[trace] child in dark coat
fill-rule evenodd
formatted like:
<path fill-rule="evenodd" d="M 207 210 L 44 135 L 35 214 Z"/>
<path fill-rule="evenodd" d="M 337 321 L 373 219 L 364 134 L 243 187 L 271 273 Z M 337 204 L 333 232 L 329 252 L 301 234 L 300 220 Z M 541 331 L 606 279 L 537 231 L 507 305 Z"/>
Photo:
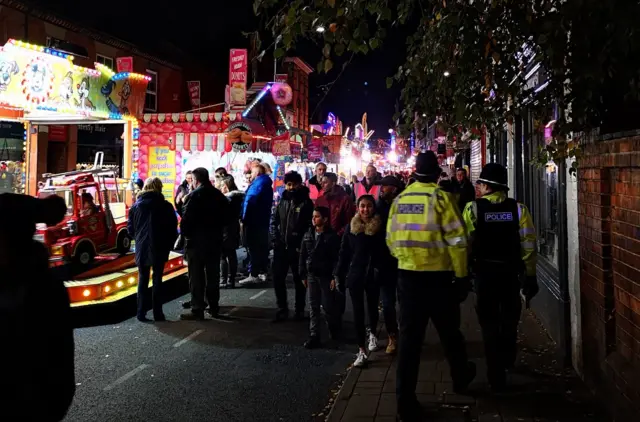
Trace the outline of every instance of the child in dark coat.
<path fill-rule="evenodd" d="M 331 337 L 335 339 L 339 335 L 341 328 L 341 309 L 335 281 L 332 274 L 337 261 L 340 247 L 340 238 L 331 228 L 329 224 L 330 212 L 327 207 L 315 207 L 312 218 L 313 227 L 304 236 L 302 241 L 299 265 L 300 275 L 307 290 L 310 309 L 310 336 L 304 345 L 307 349 L 315 348 L 321 345 L 319 324 L 321 304 L 324 309 L 326 322 L 327 322 Z"/>

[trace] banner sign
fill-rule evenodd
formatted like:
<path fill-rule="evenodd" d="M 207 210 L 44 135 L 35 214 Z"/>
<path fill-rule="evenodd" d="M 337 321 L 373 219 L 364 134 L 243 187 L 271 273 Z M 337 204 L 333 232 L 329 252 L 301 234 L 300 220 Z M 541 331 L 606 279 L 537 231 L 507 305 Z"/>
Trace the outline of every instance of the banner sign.
<path fill-rule="evenodd" d="M 322 160 L 323 152 L 323 147 L 321 139 L 314 139 L 308 146 L 308 155 L 307 157 L 309 161 L 315 161 Z"/>
<path fill-rule="evenodd" d="M 188 81 L 187 83 L 188 87 L 190 103 L 193 108 L 200 107 L 200 91 L 201 93 L 200 85 L 200 81 Z"/>
<path fill-rule="evenodd" d="M 286 74 L 276 74 L 275 77 L 275 83 L 280 83 L 284 84 L 288 83 L 288 75 Z"/>
<path fill-rule="evenodd" d="M 246 49 L 230 49 L 230 56 L 229 78 L 230 94 L 230 105 L 246 105 L 246 91 L 248 67 L 248 53 Z"/>
<path fill-rule="evenodd" d="M 288 133 L 284 136 L 276 137 L 272 139 L 272 154 L 277 157 L 280 156 L 286 156 L 291 155 L 291 148 L 290 141 Z"/>
<path fill-rule="evenodd" d="M 116 58 L 116 63 L 117 71 L 118 73 L 125 72 L 133 72 L 133 57 L 118 57 L 120 58 Z"/>

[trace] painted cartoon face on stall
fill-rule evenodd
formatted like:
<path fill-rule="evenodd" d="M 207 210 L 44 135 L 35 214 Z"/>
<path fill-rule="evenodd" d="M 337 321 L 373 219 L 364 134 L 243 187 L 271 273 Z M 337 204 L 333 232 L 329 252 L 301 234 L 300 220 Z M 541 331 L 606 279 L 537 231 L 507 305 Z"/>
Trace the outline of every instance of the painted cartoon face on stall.
<path fill-rule="evenodd" d="M 0 91 L 5 91 L 11 82 L 13 75 L 16 75 L 19 71 L 18 64 L 14 61 L 6 61 L 2 60 L 4 61 L 0 61 Z"/>
<path fill-rule="evenodd" d="M 45 80 L 47 75 L 47 71 L 46 67 L 41 64 L 36 63 L 31 67 L 30 71 L 27 76 L 27 86 L 32 92 L 37 93 L 41 92 L 45 86 Z"/>

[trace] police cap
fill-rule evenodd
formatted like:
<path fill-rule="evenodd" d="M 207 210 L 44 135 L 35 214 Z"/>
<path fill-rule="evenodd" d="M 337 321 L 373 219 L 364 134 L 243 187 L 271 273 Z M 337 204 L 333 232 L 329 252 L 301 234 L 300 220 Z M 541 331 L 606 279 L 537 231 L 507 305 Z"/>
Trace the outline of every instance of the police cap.
<path fill-rule="evenodd" d="M 507 169 L 503 166 L 499 164 L 495 163 L 487 163 L 483 168 L 481 172 L 480 176 L 476 182 L 478 184 L 483 183 L 488 185 L 497 187 L 509 190 L 508 183 L 508 176 Z"/>

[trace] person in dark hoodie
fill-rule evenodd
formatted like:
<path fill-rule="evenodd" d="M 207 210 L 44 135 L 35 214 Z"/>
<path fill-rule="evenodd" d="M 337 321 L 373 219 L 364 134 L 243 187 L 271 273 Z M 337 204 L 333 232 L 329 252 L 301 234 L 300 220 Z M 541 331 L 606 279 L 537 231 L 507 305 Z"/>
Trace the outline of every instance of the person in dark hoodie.
<path fill-rule="evenodd" d="M 182 216 L 184 207 L 188 194 L 192 191 L 192 187 L 193 181 L 192 171 L 187 171 L 185 179 L 179 186 L 177 190 L 175 195 L 174 202 L 178 215 Z"/>
<path fill-rule="evenodd" d="M 294 170 L 284 175 L 285 190 L 273 214 L 271 226 L 271 232 L 274 243 L 273 277 L 278 309 L 275 321 L 287 320 L 289 313 L 287 300 L 286 277 L 290 267 L 292 271 L 295 289 L 295 319 L 300 320 L 304 318 L 304 312 L 306 291 L 299 273 L 299 256 L 302 239 L 311 225 L 311 221 L 314 205 L 309 196 L 309 189 L 303 185 L 301 175 Z"/>
<path fill-rule="evenodd" d="M 0 284 L 0 336 L 2 343 L 0 350 L 0 361 L 2 365 L 0 380 L 0 407 L 7 420 L 20 419 L 47 422 L 61 421 L 65 416 L 75 394 L 74 355 L 73 329 L 68 295 L 62 281 L 54 278 L 49 268 L 49 259 L 46 247 L 33 239 L 36 223 L 44 223 L 51 226 L 58 224 L 64 217 L 67 210 L 64 199 L 55 195 L 40 199 L 24 195 L 6 193 L 0 195 L 0 257 L 0 272 L 2 280 Z M 38 327 L 37 336 L 33 332 L 34 327 Z"/>
<path fill-rule="evenodd" d="M 164 267 L 177 237 L 177 219 L 173 207 L 164 197 L 162 193 L 163 184 L 159 178 L 154 177 L 146 180 L 145 184 L 136 201 L 129 211 L 128 224 L 128 232 L 135 240 L 135 259 L 139 274 L 137 308 L 137 319 L 141 322 L 148 322 L 146 315 L 149 298 L 149 283 L 151 270 L 153 270 L 152 305 L 154 319 L 157 323 L 166 320 L 162 307 L 164 300 L 162 292 Z"/>
<path fill-rule="evenodd" d="M 329 223 L 330 211 L 325 207 L 315 207 L 312 219 L 313 226 L 304 236 L 301 247 L 300 256 L 300 275 L 308 292 L 310 315 L 309 338 L 303 345 L 309 349 L 321 347 L 321 339 L 319 323 L 321 305 L 324 310 L 327 324 L 332 339 L 337 339 L 341 333 L 342 320 L 341 305 L 337 300 L 336 282 L 332 274 L 338 259 L 340 244 L 340 239 L 332 229 Z"/>
<path fill-rule="evenodd" d="M 234 180 L 233 176 L 227 175 L 220 180 L 220 190 L 228 198 L 230 206 L 228 221 L 223 230 L 223 238 L 222 251 L 220 265 L 221 274 L 220 283 L 221 288 L 235 288 L 235 280 L 238 268 L 237 252 L 240 242 L 240 221 L 244 197 L 244 193 L 238 190 Z"/>
<path fill-rule="evenodd" d="M 398 326 L 396 309 L 397 295 L 398 261 L 391 254 L 387 246 L 385 244 L 380 257 L 380 261 L 375 273 L 377 281 L 381 288 L 381 295 L 384 319 L 386 330 L 389 336 L 386 351 L 387 354 L 394 354 L 397 349 Z M 380 198 L 376 205 L 377 212 L 380 216 L 385 232 L 392 203 L 404 188 L 404 183 L 396 176 L 385 176 L 380 183 L 381 189 Z"/>
<path fill-rule="evenodd" d="M 385 251 L 385 230 L 382 224 L 381 218 L 376 212 L 374 196 L 364 195 L 357 200 L 357 213 L 345 230 L 342 240 L 338 263 L 334 274 L 338 289 L 343 292 L 348 288 L 353 310 L 357 342 L 359 349 L 354 367 L 365 367 L 369 356 L 367 351 L 372 352 L 378 350 L 377 327 L 378 323 L 380 287 L 375 278 L 375 271 L 381 262 L 380 258 Z M 369 321 L 368 336 L 364 313 L 368 313 Z"/>
<path fill-rule="evenodd" d="M 181 319 L 188 320 L 204 320 L 205 299 L 209 306 L 209 314 L 213 317 L 218 317 L 220 292 L 219 283 L 220 259 L 224 227 L 227 223 L 229 216 L 229 202 L 222 193 L 211 184 L 208 171 L 204 168 L 197 168 L 193 172 L 195 190 L 191 193 L 180 223 L 180 229 L 185 238 L 185 253 L 188 259 L 188 265 L 191 294 L 191 310 L 181 314 Z"/>

